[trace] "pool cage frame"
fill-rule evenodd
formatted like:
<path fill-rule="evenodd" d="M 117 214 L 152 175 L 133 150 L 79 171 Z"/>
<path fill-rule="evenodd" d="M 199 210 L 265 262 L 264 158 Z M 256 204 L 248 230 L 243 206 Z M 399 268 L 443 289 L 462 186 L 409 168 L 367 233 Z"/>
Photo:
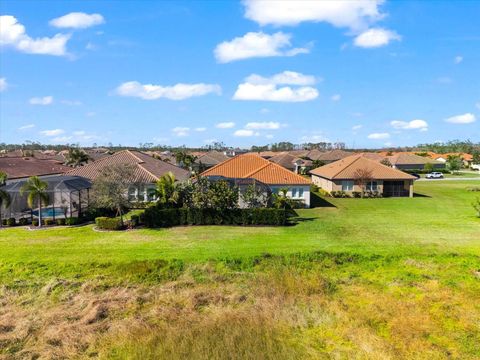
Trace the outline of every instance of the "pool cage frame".
<path fill-rule="evenodd" d="M 48 184 L 47 193 L 49 197 L 48 204 L 42 204 L 42 219 L 53 219 L 53 220 L 66 218 L 79 217 L 87 210 L 90 204 L 90 189 L 92 185 L 89 179 L 76 176 L 61 176 L 55 176 L 42 178 L 40 179 Z M 10 182 L 2 187 L 11 196 L 11 202 L 10 206 L 2 210 L 2 218 L 15 218 L 17 221 L 23 217 L 32 221 L 38 218 L 39 211 L 37 201 L 33 204 L 32 208 L 28 206 L 27 199 L 28 193 L 20 194 L 20 189 L 28 179 L 23 179 Z"/>

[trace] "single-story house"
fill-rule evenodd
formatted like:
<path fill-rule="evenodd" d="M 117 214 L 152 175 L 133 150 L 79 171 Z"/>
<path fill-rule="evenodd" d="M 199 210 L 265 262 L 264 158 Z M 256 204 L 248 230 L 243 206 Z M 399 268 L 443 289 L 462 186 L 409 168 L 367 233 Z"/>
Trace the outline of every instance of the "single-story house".
<path fill-rule="evenodd" d="M 321 152 L 318 150 L 313 150 L 308 153 L 307 157 L 312 160 L 316 160 L 321 161 L 326 164 L 345 158 L 352 155 L 352 153 L 343 150 L 338 149 L 325 152 Z"/>
<path fill-rule="evenodd" d="M 436 154 L 432 157 L 437 161 L 446 164 L 449 156 L 458 156 L 460 157 L 462 161 L 464 166 L 467 167 L 471 166 L 473 162 L 473 157 L 471 154 L 465 153 L 448 153 L 444 154 Z"/>
<path fill-rule="evenodd" d="M 393 168 L 407 170 L 423 170 L 426 164 L 429 163 L 433 166 L 434 169 L 445 169 L 445 164 L 427 157 L 420 156 L 415 154 L 403 153 L 398 153 L 391 156 L 387 156 L 387 158 L 392 165 Z"/>
<path fill-rule="evenodd" d="M 377 161 L 368 158 L 359 153 L 310 171 L 313 183 L 328 192 L 337 191 L 343 191 L 347 193 L 357 192 L 361 192 L 362 188 L 356 181 L 356 173 L 360 170 L 368 170 L 371 174 L 371 181 L 366 186 L 367 191 L 377 192 L 387 197 L 392 196 L 408 196 L 413 197 L 413 184 L 416 177 L 401 171 L 382 164 Z"/>
<path fill-rule="evenodd" d="M 277 164 L 285 168 L 298 174 L 300 173 L 304 173 L 312 167 L 312 161 L 310 160 L 303 159 L 289 153 L 281 153 L 279 154 L 268 159 L 268 160 Z"/>
<path fill-rule="evenodd" d="M 45 177 L 49 176 L 60 175 L 71 169 L 70 167 L 66 166 L 55 160 L 42 160 L 32 157 L 0 157 L 0 171 L 7 174 L 7 183 L 15 180 L 24 179 L 33 176 Z"/>
<path fill-rule="evenodd" d="M 80 176 L 94 181 L 105 167 L 116 164 L 130 164 L 135 166 L 135 177 L 129 190 L 129 196 L 131 200 L 144 202 L 152 200 L 150 190 L 155 187 L 155 182 L 159 180 L 162 176 L 169 172 L 174 174 L 176 180 L 181 181 L 188 179 L 190 176 L 190 172 L 167 162 L 157 159 L 139 151 L 128 150 L 124 150 L 81 167 L 73 169 L 65 173 L 65 175 L 72 176 Z"/>
<path fill-rule="evenodd" d="M 306 207 L 310 207 L 310 181 L 304 177 L 299 175 L 263 158 L 259 155 L 251 153 L 247 153 L 229 159 L 203 172 L 200 176 L 213 177 L 220 177 L 235 179 L 253 179 L 267 185 L 273 193 L 278 193 L 281 188 L 288 188 L 287 196 L 295 200 L 302 201 Z"/>

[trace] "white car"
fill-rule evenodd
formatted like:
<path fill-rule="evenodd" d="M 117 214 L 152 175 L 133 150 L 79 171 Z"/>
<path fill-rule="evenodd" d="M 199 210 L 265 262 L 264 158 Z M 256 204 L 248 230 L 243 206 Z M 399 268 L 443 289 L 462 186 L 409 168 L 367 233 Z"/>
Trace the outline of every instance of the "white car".
<path fill-rule="evenodd" d="M 429 179 L 440 179 L 444 177 L 442 173 L 440 172 L 434 172 L 426 174 L 426 178 Z"/>

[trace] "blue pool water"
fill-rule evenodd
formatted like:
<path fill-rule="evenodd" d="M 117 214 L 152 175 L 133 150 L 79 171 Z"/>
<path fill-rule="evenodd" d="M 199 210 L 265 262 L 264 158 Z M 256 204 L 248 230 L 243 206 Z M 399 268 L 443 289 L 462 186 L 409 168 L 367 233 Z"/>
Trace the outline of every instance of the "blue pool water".
<path fill-rule="evenodd" d="M 59 217 L 64 215 L 63 211 L 61 209 L 57 208 L 53 208 L 49 207 L 51 208 L 42 208 L 41 212 L 42 218 L 47 218 L 55 216 L 55 217 Z M 38 210 L 35 210 L 31 213 L 33 213 L 33 215 L 38 217 Z"/>

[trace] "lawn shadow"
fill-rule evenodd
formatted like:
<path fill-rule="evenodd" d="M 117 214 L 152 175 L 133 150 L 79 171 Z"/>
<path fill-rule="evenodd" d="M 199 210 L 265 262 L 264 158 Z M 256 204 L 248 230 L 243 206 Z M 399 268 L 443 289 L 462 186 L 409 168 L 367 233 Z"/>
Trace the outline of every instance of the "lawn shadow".
<path fill-rule="evenodd" d="M 322 197 L 317 194 L 318 193 L 311 192 L 310 197 L 310 206 L 311 208 L 326 207 L 331 207 L 336 208 L 336 206 Z"/>
<path fill-rule="evenodd" d="M 431 198 L 431 196 L 423 194 L 418 193 L 414 193 L 413 196 L 414 197 L 422 197 Z"/>

